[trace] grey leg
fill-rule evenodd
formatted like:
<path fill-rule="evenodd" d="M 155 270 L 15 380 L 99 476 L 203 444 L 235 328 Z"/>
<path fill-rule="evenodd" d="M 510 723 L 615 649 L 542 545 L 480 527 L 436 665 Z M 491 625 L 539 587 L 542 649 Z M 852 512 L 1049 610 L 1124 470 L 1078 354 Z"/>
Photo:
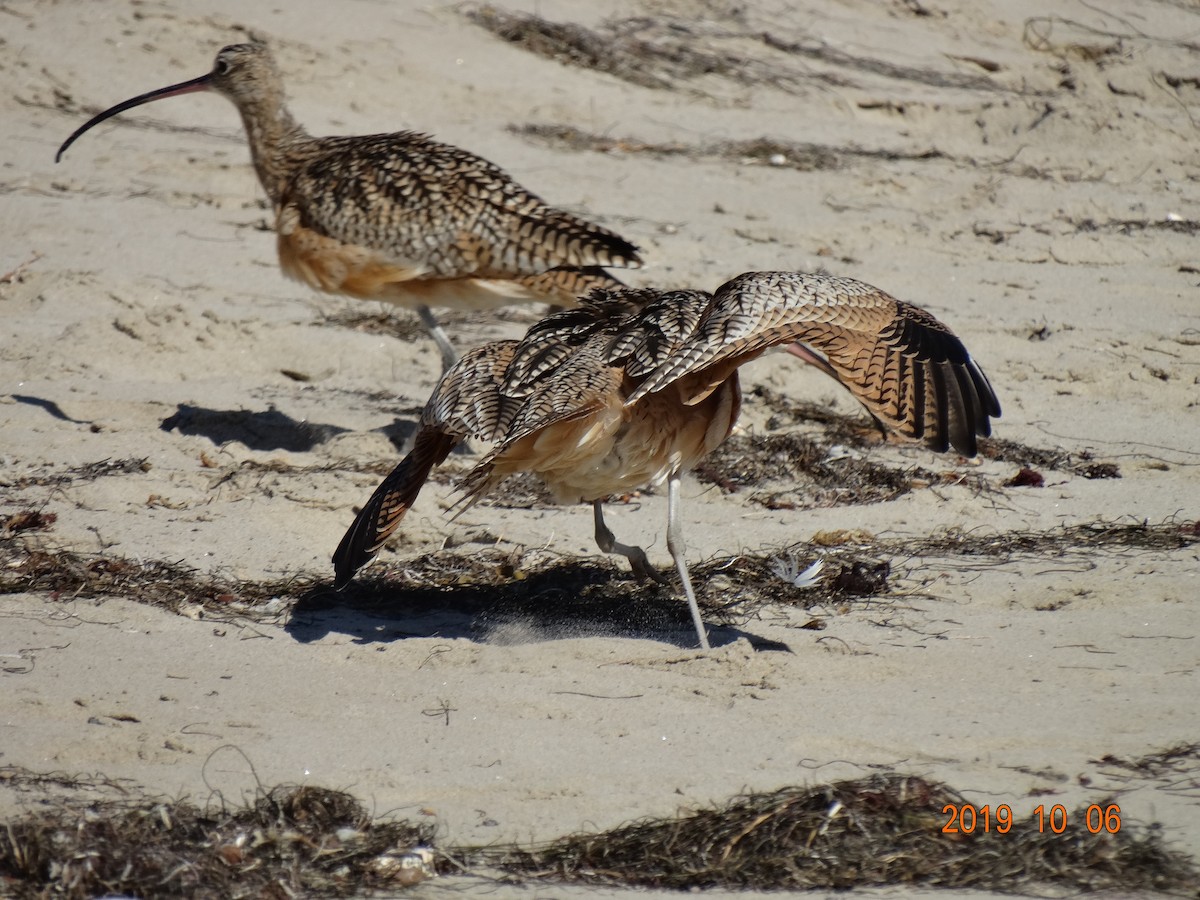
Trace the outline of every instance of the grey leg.
<path fill-rule="evenodd" d="M 802 344 L 798 343 L 792 343 L 785 348 L 788 352 L 817 368 L 839 382 L 840 378 L 831 364 Z"/>
<path fill-rule="evenodd" d="M 419 305 L 414 308 L 421 321 L 441 352 L 443 369 L 443 373 L 449 369 L 457 362 L 459 357 L 448 337 L 429 307 L 425 305 Z"/>
<path fill-rule="evenodd" d="M 691 583 L 684 555 L 685 549 L 680 519 L 680 495 L 681 473 L 676 471 L 671 473 L 668 479 L 668 513 L 667 546 L 675 562 L 683 586 L 700 643 L 700 647 L 705 650 L 711 649 L 706 630 Z"/>
<path fill-rule="evenodd" d="M 639 547 L 626 545 L 616 541 L 615 537 L 604 521 L 602 508 L 603 501 L 593 501 L 596 543 L 602 552 L 619 554 L 626 557 L 634 573 L 641 578 L 647 578 L 663 584 L 668 583 L 666 578 L 650 564 L 643 549 Z"/>

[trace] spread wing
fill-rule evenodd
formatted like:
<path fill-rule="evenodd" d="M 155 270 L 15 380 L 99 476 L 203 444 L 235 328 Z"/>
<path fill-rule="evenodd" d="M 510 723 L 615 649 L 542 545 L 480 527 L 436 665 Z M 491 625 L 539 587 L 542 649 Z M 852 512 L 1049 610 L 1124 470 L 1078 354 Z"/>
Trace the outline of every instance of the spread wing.
<path fill-rule="evenodd" d="M 801 345 L 797 353 L 842 383 L 886 427 L 910 439 L 921 440 L 938 452 L 952 446 L 968 456 L 976 453 L 976 437 L 990 435 L 990 418 L 1000 416 L 1000 406 L 991 385 L 959 339 L 930 313 L 854 279 L 798 273 L 760 272 L 740 275 L 718 288 L 688 337 L 663 358 L 625 402 L 631 403 L 689 374 L 723 363 L 746 361 L 779 344 Z"/>

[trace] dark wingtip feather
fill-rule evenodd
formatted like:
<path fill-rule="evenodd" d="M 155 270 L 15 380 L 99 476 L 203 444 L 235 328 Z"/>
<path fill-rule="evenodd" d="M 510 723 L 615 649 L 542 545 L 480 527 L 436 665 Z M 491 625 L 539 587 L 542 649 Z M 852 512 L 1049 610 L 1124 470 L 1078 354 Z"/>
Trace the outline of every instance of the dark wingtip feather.
<path fill-rule="evenodd" d="M 990 418 L 999 418 L 1002 413 L 1000 403 L 990 382 L 983 371 L 972 359 L 968 364 L 970 374 L 975 386 L 976 394 L 983 402 L 980 408 L 980 414 L 981 426 L 986 430 L 979 432 L 983 436 L 990 434 Z"/>
<path fill-rule="evenodd" d="M 950 442 L 955 449 L 966 456 L 974 456 L 977 450 L 976 437 L 978 422 L 979 399 L 975 391 L 975 385 L 966 366 L 955 365 L 952 367 L 956 389 L 952 405 L 950 420 Z"/>
<path fill-rule="evenodd" d="M 639 247 L 613 232 L 608 232 L 606 244 L 608 252 L 614 259 L 613 265 L 620 265 L 627 268 L 640 268 L 644 263 Z"/>
<path fill-rule="evenodd" d="M 1000 416 L 1000 406 L 992 386 L 961 340 L 930 315 L 922 311 L 906 322 L 903 338 L 906 349 L 933 360 L 927 371 L 933 380 L 936 409 L 936 434 L 925 434 L 926 446 L 938 452 L 944 452 L 952 447 L 965 456 L 975 456 L 978 450 L 977 437 L 990 436 L 992 419 Z"/>
<path fill-rule="evenodd" d="M 948 430 L 948 388 L 946 375 L 942 364 L 934 364 L 928 368 L 932 378 L 934 393 L 936 423 L 932 433 L 927 432 L 925 436 L 926 446 L 938 453 L 945 452 L 949 447 Z"/>
<path fill-rule="evenodd" d="M 348 585 L 358 571 L 376 556 L 381 543 L 379 533 L 379 514 L 385 499 L 395 491 L 385 489 L 392 478 L 391 474 L 380 486 L 360 511 L 340 542 L 332 557 L 335 573 L 334 586 L 338 591 Z M 408 461 L 407 456 L 392 474 L 396 474 Z"/>
<path fill-rule="evenodd" d="M 358 514 L 340 542 L 332 557 L 335 572 L 334 587 L 340 590 L 345 587 L 359 570 L 376 556 L 383 543 L 398 526 L 418 496 L 433 467 L 441 463 L 458 441 L 453 436 L 434 430 L 418 432 L 413 448 L 380 484 Z"/>

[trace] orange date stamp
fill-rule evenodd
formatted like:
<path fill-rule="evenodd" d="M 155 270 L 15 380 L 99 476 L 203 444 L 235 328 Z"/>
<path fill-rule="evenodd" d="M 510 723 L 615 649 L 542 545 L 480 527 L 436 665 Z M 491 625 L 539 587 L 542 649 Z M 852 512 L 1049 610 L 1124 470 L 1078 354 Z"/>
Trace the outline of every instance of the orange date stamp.
<path fill-rule="evenodd" d="M 942 834 L 1008 833 L 1014 825 L 1014 817 L 1011 807 L 1004 803 L 996 806 L 986 805 L 978 807 L 971 804 L 946 804 L 941 812 L 948 817 L 941 830 Z M 1104 806 L 1092 803 L 1084 813 L 1084 826 L 1090 834 L 1106 833 L 1115 834 L 1121 830 L 1120 807 L 1114 803 Z M 1070 815 L 1064 806 L 1058 803 L 1047 808 L 1044 804 L 1033 809 L 1032 818 L 1040 834 L 1048 830 L 1055 834 L 1063 834 L 1068 828 Z"/>

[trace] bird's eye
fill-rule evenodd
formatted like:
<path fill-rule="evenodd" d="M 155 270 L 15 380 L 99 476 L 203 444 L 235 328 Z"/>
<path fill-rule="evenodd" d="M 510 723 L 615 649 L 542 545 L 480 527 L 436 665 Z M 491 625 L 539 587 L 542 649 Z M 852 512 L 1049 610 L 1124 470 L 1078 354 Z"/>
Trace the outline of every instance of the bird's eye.
<path fill-rule="evenodd" d="M 230 70 L 230 64 L 228 60 L 224 58 L 217 58 L 214 69 L 215 73 L 219 76 L 223 76 L 228 74 Z"/>

